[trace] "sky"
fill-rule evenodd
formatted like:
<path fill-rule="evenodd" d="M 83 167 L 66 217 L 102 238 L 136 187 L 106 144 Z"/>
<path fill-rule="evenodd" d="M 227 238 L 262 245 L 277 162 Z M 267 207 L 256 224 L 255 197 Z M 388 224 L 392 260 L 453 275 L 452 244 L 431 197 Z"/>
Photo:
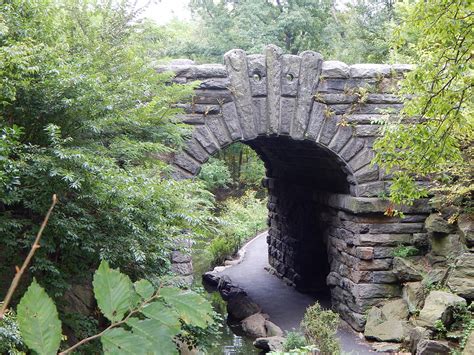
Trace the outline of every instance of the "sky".
<path fill-rule="evenodd" d="M 138 0 L 137 3 L 138 6 L 142 6 L 150 2 L 148 6 L 143 15 L 144 17 L 149 18 L 155 20 L 158 24 L 163 25 L 175 18 L 182 20 L 187 20 L 191 18 L 191 13 L 188 7 L 189 0 Z"/>
<path fill-rule="evenodd" d="M 187 20 L 191 19 L 191 13 L 188 7 L 189 0 L 137 0 L 137 5 L 142 6 L 149 3 L 149 4 L 143 15 L 144 17 L 149 18 L 155 20 L 158 24 L 163 25 L 175 18 L 182 20 Z M 338 0 L 337 3 L 339 5 L 344 5 L 352 0 Z"/>

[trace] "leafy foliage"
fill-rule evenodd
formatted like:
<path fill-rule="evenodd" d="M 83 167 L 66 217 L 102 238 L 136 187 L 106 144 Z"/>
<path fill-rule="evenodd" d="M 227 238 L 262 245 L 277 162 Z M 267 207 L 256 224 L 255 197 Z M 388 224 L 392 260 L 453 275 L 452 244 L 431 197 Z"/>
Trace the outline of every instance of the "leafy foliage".
<path fill-rule="evenodd" d="M 294 331 L 287 332 L 283 346 L 283 350 L 287 352 L 289 352 L 293 350 L 294 349 L 301 348 L 306 346 L 306 340 L 304 336 L 299 332 L 295 331 Z"/>
<path fill-rule="evenodd" d="M 21 354 L 25 350 L 23 342 L 18 325 L 16 313 L 12 310 L 8 310 L 4 316 L 0 321 L 0 353 L 5 354 L 14 355 Z"/>
<path fill-rule="evenodd" d="M 92 340 L 100 337 L 105 354 L 120 353 L 143 354 L 178 354 L 177 346 L 173 339 L 181 332 L 181 324 L 192 325 L 201 328 L 205 328 L 213 323 L 212 307 L 204 298 L 193 292 L 169 287 L 163 287 L 150 293 L 151 283 L 141 280 L 132 285 L 127 276 L 116 270 L 110 268 L 107 262 L 102 261 L 94 276 L 94 291 L 99 307 L 111 322 L 110 326 L 103 332 L 85 339 L 68 349 L 64 350 L 66 353 Z M 22 336 L 26 345 L 39 354 L 55 354 L 59 349 L 61 338 L 61 325 L 55 305 L 40 285 L 35 280 L 23 297 L 18 307 L 18 320 Z"/>
<path fill-rule="evenodd" d="M 212 239 L 208 248 L 212 258 L 212 264 L 220 264 L 227 258 L 235 254 L 246 240 L 255 235 L 260 231 L 264 230 L 266 226 L 267 212 L 265 199 L 257 199 L 254 191 L 249 190 L 241 198 L 230 198 L 225 201 L 222 206 L 222 210 L 219 216 L 220 226 L 220 235 Z"/>
<path fill-rule="evenodd" d="M 430 191 L 442 196 L 438 201 L 438 207 L 457 206 L 458 210 L 472 210 L 472 175 L 473 137 L 474 129 L 472 117 L 473 113 L 473 81 L 472 50 L 474 43 L 472 32 L 474 21 L 471 2 L 438 0 L 432 1 L 400 2 L 400 13 L 404 13 L 403 24 L 396 38 L 397 49 L 395 57 L 417 62 L 416 68 L 408 74 L 402 84 L 400 94 L 410 97 L 406 101 L 400 122 L 386 122 L 384 135 L 373 145 L 377 153 L 375 162 L 383 167 L 388 173 L 393 175 L 393 182 L 390 188 L 390 197 L 393 202 L 399 204 L 411 204 L 416 199 L 427 195 L 429 193 L 417 182 L 422 179 L 429 179 L 435 187 Z M 416 122 L 410 123 L 410 118 L 416 118 Z"/>
<path fill-rule="evenodd" d="M 152 278 L 167 272 L 169 263 L 167 253 L 176 237 L 186 231 L 191 239 L 208 233 L 213 198 L 197 184 L 171 181 L 167 178 L 169 170 L 165 162 L 180 145 L 187 130 L 174 116 L 181 111 L 173 105 L 191 94 L 193 86 L 171 85 L 169 73 L 159 74 L 154 70 L 154 59 L 149 57 L 143 27 L 136 19 L 137 11 L 126 1 L 37 0 L 28 2 L 13 0 L 0 4 L 0 153 L 0 229 L 4 243 L 1 249 L 2 271 L 11 273 L 30 245 L 41 217 L 53 192 L 59 196 L 60 203 L 47 228 L 43 242 L 30 271 L 54 297 L 62 295 L 72 281 L 92 273 L 101 259 L 107 259 L 114 265 L 119 265 L 133 279 L 144 277 Z"/>
<path fill-rule="evenodd" d="M 322 353 L 335 354 L 340 353 L 340 348 L 339 343 L 335 335 L 340 321 L 338 314 L 329 310 L 323 310 L 319 303 L 316 302 L 315 304 L 307 308 L 301 324 L 303 331 L 309 343 L 315 345 Z"/>
<path fill-rule="evenodd" d="M 420 252 L 419 251 L 416 247 L 412 246 L 410 246 L 398 245 L 393 252 L 393 256 L 404 258 L 416 255 Z"/>

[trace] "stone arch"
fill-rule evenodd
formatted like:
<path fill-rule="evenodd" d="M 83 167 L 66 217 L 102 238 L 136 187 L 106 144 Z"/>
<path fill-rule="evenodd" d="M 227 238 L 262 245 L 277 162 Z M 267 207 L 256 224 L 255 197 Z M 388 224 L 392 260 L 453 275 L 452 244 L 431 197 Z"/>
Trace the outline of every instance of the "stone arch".
<path fill-rule="evenodd" d="M 262 55 L 248 55 L 242 50 L 232 50 L 224 55 L 224 64 L 196 65 L 189 63 L 173 64 L 160 70 L 174 70 L 176 82 L 185 83 L 199 80 L 193 101 L 179 105 L 187 111 L 182 120 L 193 126 L 192 133 L 181 152 L 173 158 L 176 179 L 194 177 L 209 157 L 219 150 L 237 141 L 250 145 L 261 156 L 267 167 L 267 176 L 263 184 L 268 188 L 269 257 L 273 272 L 290 284 L 304 290 L 327 284 L 330 288 L 333 308 L 357 330 L 363 330 L 365 321 L 364 312 L 370 307 L 386 299 L 400 297 L 401 284 L 393 270 L 393 248 L 400 244 L 409 244 L 424 233 L 423 222 L 430 208 L 422 202 L 405 210 L 408 218 L 403 221 L 383 215 L 389 203 L 377 197 L 390 182 L 371 162 L 374 155 L 372 145 L 380 129 L 371 122 L 384 114 L 396 115 L 402 106 L 400 99 L 392 93 L 397 81 L 410 67 L 406 65 L 357 64 L 350 66 L 338 61 L 324 61 L 319 53 L 307 51 L 297 55 L 283 54 L 281 49 L 270 44 Z"/>

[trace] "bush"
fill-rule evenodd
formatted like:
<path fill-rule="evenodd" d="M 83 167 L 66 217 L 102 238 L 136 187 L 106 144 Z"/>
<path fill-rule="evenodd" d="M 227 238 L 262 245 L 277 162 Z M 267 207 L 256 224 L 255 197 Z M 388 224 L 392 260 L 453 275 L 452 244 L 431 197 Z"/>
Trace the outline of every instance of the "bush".
<path fill-rule="evenodd" d="M 267 215 L 266 200 L 256 198 L 256 192 L 252 191 L 247 191 L 241 198 L 230 198 L 223 203 L 221 214 L 218 218 L 218 235 L 209 243 L 208 250 L 212 257 L 212 265 L 220 264 L 228 257 L 232 256 L 240 249 L 244 242 L 266 228 L 266 221 Z"/>
<path fill-rule="evenodd" d="M 323 354 L 336 354 L 340 353 L 340 344 L 335 336 L 340 322 L 338 314 L 330 310 L 323 310 L 319 303 L 316 302 L 313 306 L 308 307 L 306 311 L 301 325 L 308 342 L 315 345 Z"/>
<path fill-rule="evenodd" d="M 230 172 L 227 166 L 223 160 L 214 158 L 210 158 L 208 162 L 202 166 L 202 168 L 199 174 L 199 178 L 204 181 L 206 187 L 210 190 L 214 190 L 217 188 L 222 188 L 226 187 L 232 181 Z"/>
<path fill-rule="evenodd" d="M 304 336 L 300 333 L 296 331 L 289 331 L 285 337 L 285 341 L 283 345 L 283 350 L 288 352 L 294 349 L 302 348 L 302 347 L 306 346 L 306 340 Z"/>

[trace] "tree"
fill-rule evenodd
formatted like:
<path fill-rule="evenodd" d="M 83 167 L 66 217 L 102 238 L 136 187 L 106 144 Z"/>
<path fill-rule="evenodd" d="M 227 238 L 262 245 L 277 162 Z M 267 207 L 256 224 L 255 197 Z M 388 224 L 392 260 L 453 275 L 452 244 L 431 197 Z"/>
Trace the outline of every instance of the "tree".
<path fill-rule="evenodd" d="M 403 24 L 397 36 L 395 58 L 411 59 L 416 65 L 415 69 L 408 74 L 402 83 L 401 94 L 408 97 L 399 122 L 386 122 L 383 136 L 374 146 L 377 153 L 375 162 L 380 165 L 389 173 L 393 174 L 393 181 L 390 188 L 390 199 L 397 204 L 410 204 L 416 199 L 429 193 L 417 181 L 423 179 L 427 180 L 432 184 L 431 193 L 438 194 L 439 207 L 456 206 L 456 214 L 461 211 L 472 211 L 473 141 L 474 126 L 473 115 L 473 64 L 472 60 L 474 43 L 472 33 L 474 26 L 474 3 L 467 1 L 436 0 L 430 1 L 403 2 L 399 6 L 400 12 L 405 14 Z"/>
<path fill-rule="evenodd" d="M 306 50 L 312 50 L 324 51 L 328 46 L 322 33 L 324 29 L 331 20 L 331 10 L 334 4 L 334 0 L 299 0 L 271 1 L 267 0 L 221 1 L 215 2 L 211 0 L 193 0 L 190 7 L 202 18 L 207 34 L 208 54 L 220 60 L 223 54 L 227 51 L 234 48 L 240 48 L 252 53 L 261 53 L 266 45 L 272 43 L 284 48 L 286 52 L 293 54 Z"/>
<path fill-rule="evenodd" d="M 182 142 L 187 130 L 175 117 L 179 110 L 174 107 L 175 102 L 188 98 L 192 91 L 192 86 L 170 85 L 170 74 L 157 74 L 145 46 L 141 24 L 135 21 L 136 11 L 125 1 L 39 0 L 31 1 L 9 0 L 0 4 L 0 85 L 0 229 L 2 233 L 2 246 L 0 253 L 2 275 L 10 275 L 28 248 L 37 229 L 38 219 L 49 203 L 50 196 L 55 192 L 59 198 L 58 210 L 51 220 L 44 241 L 30 270 L 54 297 L 63 295 L 73 279 L 77 282 L 91 274 L 102 258 L 106 258 L 133 278 L 146 277 L 152 279 L 168 271 L 169 264 L 167 253 L 173 246 L 173 240 L 186 230 L 190 238 L 207 232 L 212 199 L 198 184 L 177 182 L 167 178 L 169 171 L 165 161 Z"/>

